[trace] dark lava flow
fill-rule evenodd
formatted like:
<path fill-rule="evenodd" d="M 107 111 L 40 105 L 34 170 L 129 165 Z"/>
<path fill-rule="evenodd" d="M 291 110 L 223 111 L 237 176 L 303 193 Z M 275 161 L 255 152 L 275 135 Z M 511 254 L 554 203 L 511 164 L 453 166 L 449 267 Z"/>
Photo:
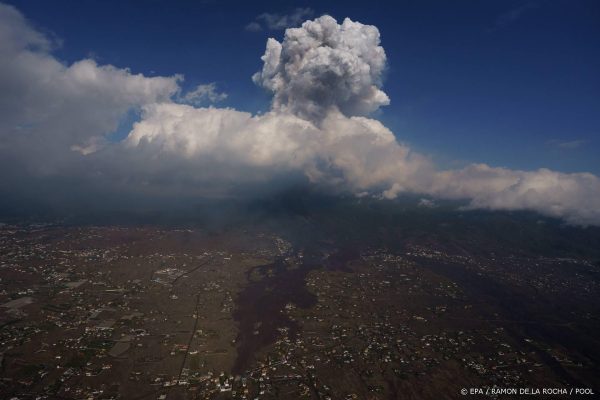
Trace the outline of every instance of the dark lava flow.
<path fill-rule="evenodd" d="M 246 367 L 251 363 L 253 355 L 263 347 L 274 342 L 278 335 L 278 328 L 288 328 L 290 337 L 294 337 L 300 328 L 297 323 L 293 321 L 282 311 L 287 303 L 291 303 L 300 308 L 310 308 L 316 304 L 316 297 L 306 288 L 306 277 L 311 270 L 322 268 L 332 269 L 350 272 L 347 263 L 359 256 L 359 252 L 355 248 L 348 248 L 332 254 L 325 258 L 317 252 L 306 251 L 300 265 L 292 268 L 287 264 L 285 256 L 278 257 L 273 263 L 253 267 L 245 274 L 249 283 L 236 299 L 236 308 L 232 316 L 238 325 L 239 331 L 237 338 L 237 356 L 233 368 L 233 374 L 243 373 Z M 251 275 L 256 271 L 261 275 L 261 280 L 252 280 Z"/>

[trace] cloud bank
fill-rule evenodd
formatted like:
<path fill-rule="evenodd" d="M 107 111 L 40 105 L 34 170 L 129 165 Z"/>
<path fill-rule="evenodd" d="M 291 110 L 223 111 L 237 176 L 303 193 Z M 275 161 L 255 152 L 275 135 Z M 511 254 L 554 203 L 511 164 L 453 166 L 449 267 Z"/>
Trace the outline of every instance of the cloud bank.
<path fill-rule="evenodd" d="M 55 43 L 31 27 L 20 13 L 13 7 L 0 4 L 0 150 L 4 161 L 9 158 L 14 160 L 14 165 L 27 169 L 36 174 L 50 174 L 62 166 L 68 168 L 75 155 L 71 149 L 78 149 L 83 153 L 91 152 L 105 142 L 107 134 L 116 130 L 121 119 L 131 109 L 145 104 L 170 100 L 179 89 L 180 76 L 150 78 L 108 65 L 100 66 L 92 59 L 84 59 L 67 66 L 50 54 Z M 3 174 L 15 172 L 13 167 Z"/>
<path fill-rule="evenodd" d="M 578 224 L 600 224 L 600 179 L 590 173 L 568 174 L 548 170 L 520 171 L 474 164 L 459 170 L 439 170 L 429 158 L 413 151 L 377 120 L 368 117 L 369 113 L 389 103 L 389 97 L 382 91 L 382 75 L 385 71 L 386 57 L 377 28 L 346 19 L 340 24 L 328 15 L 303 23 L 301 27 L 286 30 L 282 41 L 268 39 L 261 70 L 252 77 L 255 82 L 273 94 L 272 109 L 264 114 L 256 115 L 233 109 L 195 106 L 196 101 L 218 95 L 214 87 L 200 87 L 187 95 L 181 95 L 181 76 L 148 77 L 109 65 L 102 66 L 87 58 L 67 66 L 52 56 L 52 42 L 32 27 L 14 7 L 0 5 L 0 173 L 5 183 L 19 183 L 12 190 L 46 182 L 67 182 L 54 190 L 74 191 L 73 183 L 118 197 L 122 192 L 134 192 L 144 196 L 185 196 L 234 195 L 244 188 L 284 186 L 291 181 L 302 180 L 329 190 L 391 199 L 403 193 L 414 193 L 440 198 L 469 200 L 470 207 L 497 210 L 532 210 Z M 131 110 L 139 110 L 140 118 L 123 140 L 114 140 L 111 135 Z"/>

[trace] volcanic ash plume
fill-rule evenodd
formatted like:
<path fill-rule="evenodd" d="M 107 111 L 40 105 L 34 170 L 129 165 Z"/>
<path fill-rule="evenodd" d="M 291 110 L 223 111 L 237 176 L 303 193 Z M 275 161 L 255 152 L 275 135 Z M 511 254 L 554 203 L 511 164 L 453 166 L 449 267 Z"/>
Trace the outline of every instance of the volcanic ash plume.
<path fill-rule="evenodd" d="M 265 54 L 262 58 L 264 65 L 262 70 L 253 76 L 253 81 L 274 93 L 273 109 L 281 112 L 288 111 L 303 118 L 319 122 L 332 110 L 337 110 L 348 116 L 368 114 L 383 105 L 389 104 L 389 98 L 381 89 L 381 77 L 386 65 L 386 57 L 384 49 L 380 45 L 380 37 L 378 28 L 351 21 L 347 17 L 340 26 L 331 16 L 324 16 L 313 21 L 307 21 L 299 28 L 287 29 L 282 43 L 272 39 L 268 40 Z"/>

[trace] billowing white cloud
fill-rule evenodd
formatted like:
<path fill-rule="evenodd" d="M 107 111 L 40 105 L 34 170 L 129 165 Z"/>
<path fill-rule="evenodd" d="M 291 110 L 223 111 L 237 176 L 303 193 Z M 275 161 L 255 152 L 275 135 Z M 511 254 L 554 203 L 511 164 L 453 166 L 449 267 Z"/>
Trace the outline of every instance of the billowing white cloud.
<path fill-rule="evenodd" d="M 146 105 L 140 122 L 135 124 L 124 144 L 127 149 L 146 152 L 163 157 L 186 159 L 200 169 L 209 170 L 213 173 L 212 179 L 218 179 L 222 165 L 239 168 L 240 176 L 245 175 L 254 168 L 261 169 L 262 179 L 286 172 L 301 172 L 312 182 L 341 188 L 355 192 L 376 188 L 383 188 L 392 180 L 407 189 L 414 189 L 410 180 L 419 181 L 418 176 L 430 170 L 431 166 L 423 156 L 411 153 L 408 148 L 397 143 L 393 134 L 378 121 L 362 117 L 346 117 L 338 112 L 330 112 L 319 125 L 288 112 L 273 111 L 257 116 L 231 109 L 199 108 L 172 103 Z"/>
<path fill-rule="evenodd" d="M 562 217 L 574 224 L 600 224 L 600 179 L 591 173 L 562 173 L 545 169 L 534 171 L 522 171 L 490 167 L 484 164 L 473 164 L 461 170 L 438 172 L 429 193 L 447 198 L 471 199 L 471 207 L 495 210 L 518 210 L 523 209 L 537 211 L 543 214 L 555 217 Z"/>
<path fill-rule="evenodd" d="M 241 186 L 261 187 L 299 177 L 325 188 L 392 199 L 402 193 L 418 193 L 428 197 L 469 200 L 471 207 L 498 210 L 532 210 L 579 224 L 600 224 L 600 179 L 591 173 L 567 174 L 543 169 L 535 171 L 519 171 L 476 164 L 457 170 L 439 171 L 431 160 L 399 142 L 391 131 L 378 121 L 365 116 L 390 101 L 380 87 L 386 59 L 377 28 L 346 19 L 341 25 L 328 15 L 305 23 L 299 28 L 287 29 L 282 43 L 269 38 L 262 70 L 252 79 L 274 94 L 272 110 L 259 116 L 229 108 L 195 107 L 194 101 L 219 95 L 213 86 L 202 86 L 185 95 L 181 95 L 180 76 L 150 78 L 112 66 L 101 66 L 89 58 L 66 66 L 51 54 L 52 42 L 31 27 L 13 7 L 0 5 L 0 176 L 7 180 L 25 182 L 47 176 L 75 178 L 101 191 L 132 190 L 143 194 L 178 195 L 182 194 L 233 193 Z M 108 136 L 131 109 L 139 109 L 142 115 L 124 140 L 113 143 Z"/>
<path fill-rule="evenodd" d="M 70 148 L 89 148 L 91 142 L 99 144 L 105 136 L 116 129 L 120 120 L 127 111 L 143 104 L 167 100 L 179 90 L 178 76 L 151 78 L 109 65 L 99 66 L 94 60 L 84 59 L 69 65 L 62 63 L 50 54 L 52 42 L 30 26 L 24 18 L 14 7 L 0 4 L 0 132 L 1 148 L 9 149 L 12 156 L 18 155 L 27 159 L 31 168 L 51 169 L 69 157 Z"/>

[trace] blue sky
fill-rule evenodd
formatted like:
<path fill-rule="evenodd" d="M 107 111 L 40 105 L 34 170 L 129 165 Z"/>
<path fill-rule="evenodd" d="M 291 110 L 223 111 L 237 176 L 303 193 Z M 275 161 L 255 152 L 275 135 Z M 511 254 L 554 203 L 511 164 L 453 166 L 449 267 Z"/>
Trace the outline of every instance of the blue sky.
<path fill-rule="evenodd" d="M 284 31 L 264 29 L 255 33 L 244 28 L 262 13 L 290 14 L 298 7 L 312 8 L 314 17 L 326 13 L 341 21 L 345 17 L 379 27 L 389 63 L 383 88 L 391 99 L 391 104 L 377 113 L 377 117 L 396 134 L 399 140 L 424 153 L 430 154 L 440 166 L 459 167 L 469 162 L 485 162 L 491 165 L 520 169 L 548 168 L 567 172 L 586 171 L 600 173 L 600 6 L 597 1 L 485 1 L 307 2 L 161 1 L 26 1 L 11 1 L 37 28 L 59 38 L 62 43 L 53 53 L 60 59 L 71 62 L 90 56 L 103 64 L 111 64 L 149 75 L 185 74 L 184 89 L 212 81 L 229 96 L 221 105 L 254 112 L 268 109 L 271 96 L 251 82 L 251 75 L 261 68 L 266 38 L 271 36 L 281 40 Z"/>

